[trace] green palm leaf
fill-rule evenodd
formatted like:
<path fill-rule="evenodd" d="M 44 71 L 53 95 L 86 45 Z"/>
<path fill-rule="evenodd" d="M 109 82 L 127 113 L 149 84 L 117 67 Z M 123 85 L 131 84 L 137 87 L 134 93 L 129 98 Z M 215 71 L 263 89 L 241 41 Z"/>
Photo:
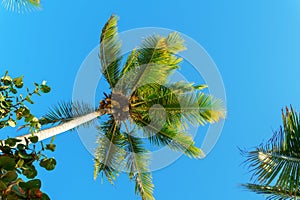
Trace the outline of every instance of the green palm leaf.
<path fill-rule="evenodd" d="M 132 114 L 141 115 L 149 121 L 150 117 L 148 112 L 150 108 L 158 112 L 155 116 L 159 116 L 166 112 L 167 117 L 166 121 L 170 124 L 182 123 L 181 119 L 184 119 L 191 123 L 195 125 L 201 124 L 203 125 L 207 123 L 207 122 L 212 123 L 216 122 L 225 117 L 225 112 L 221 101 L 214 98 L 199 91 L 205 86 L 195 86 L 192 84 L 180 82 L 176 84 L 172 84 L 168 87 L 159 85 L 160 86 L 153 87 L 153 83 L 142 87 L 138 90 L 137 95 L 139 97 L 139 101 L 132 105 Z M 161 105 L 161 107 L 153 108 L 152 105 Z"/>
<path fill-rule="evenodd" d="M 150 83 L 155 83 L 162 84 L 166 83 L 167 79 L 172 72 L 179 67 L 178 64 L 183 60 L 175 55 L 175 54 L 186 49 L 184 45 L 184 40 L 176 33 L 172 33 L 165 37 L 156 35 L 146 38 L 142 43 L 141 47 L 137 49 L 132 51 L 125 64 L 122 71 L 121 76 L 121 80 L 118 90 L 125 94 L 132 93 L 139 87 L 145 84 Z M 121 82 L 124 80 L 126 82 Z"/>
<path fill-rule="evenodd" d="M 291 107 L 291 110 L 287 109 L 286 113 L 282 112 L 283 127 L 280 128 L 280 130 L 275 132 L 273 137 L 265 144 L 258 147 L 254 150 L 249 152 L 245 151 L 242 153 L 248 158 L 245 162 L 249 167 L 251 172 L 253 173 L 252 178 L 254 181 L 266 186 L 274 185 L 274 187 L 278 188 L 282 191 L 296 191 L 298 192 L 299 188 L 300 179 L 300 139 L 299 141 L 300 135 L 299 116 L 294 112 Z M 290 192 L 285 193 L 290 194 Z M 292 195 L 289 197 L 293 197 Z"/>
<path fill-rule="evenodd" d="M 154 200 L 153 193 L 154 186 L 152 182 L 152 175 L 149 168 L 150 154 L 145 148 L 144 140 L 137 137 L 143 130 L 144 137 L 149 140 L 151 145 L 167 146 L 172 150 L 183 152 L 188 156 L 194 158 L 201 158 L 205 155 L 195 144 L 193 137 L 186 132 L 186 124 L 203 125 L 207 123 L 213 123 L 225 117 L 222 102 L 210 96 L 203 93 L 202 89 L 206 88 L 206 85 L 196 85 L 184 82 L 169 83 L 169 77 L 178 68 L 182 59 L 177 54 L 181 51 L 185 50 L 184 41 L 178 33 L 171 33 L 167 36 L 154 35 L 145 39 L 140 46 L 130 53 L 123 67 L 121 69 L 121 43 L 118 38 L 117 27 L 117 17 L 112 15 L 102 30 L 100 41 L 100 54 L 101 70 L 111 89 L 109 92 L 104 93 L 105 97 L 99 102 L 99 108 L 94 108 L 82 103 L 62 103 L 51 109 L 49 113 L 40 120 L 40 124 L 59 124 L 59 126 L 39 131 L 40 135 L 45 139 L 73 128 L 91 120 L 90 124 L 86 123 L 85 125 L 91 125 L 93 121 L 103 115 L 106 120 L 97 128 L 100 133 L 96 141 L 98 145 L 95 150 L 94 179 L 100 175 L 105 176 L 112 185 L 121 172 L 126 168 L 130 179 L 135 181 L 135 191 L 145 200 Z M 132 125 L 135 129 L 129 130 L 126 125 Z"/>
<path fill-rule="evenodd" d="M 242 185 L 242 187 L 246 188 L 246 189 L 256 193 L 265 195 L 267 200 L 291 200 L 300 199 L 300 191 L 293 191 L 283 190 L 282 188 L 278 187 L 270 186 L 266 186 L 254 184 L 244 184 L 246 185 Z"/>
<path fill-rule="evenodd" d="M 88 104 L 81 102 L 61 102 L 57 105 L 53 106 L 46 115 L 43 116 L 39 121 L 42 125 L 53 124 L 61 124 L 72 120 L 75 118 L 94 112 L 96 109 L 92 107 Z M 84 126 L 88 126 L 92 125 L 94 121 L 90 121 L 82 125 Z"/>
<path fill-rule="evenodd" d="M 111 88 L 112 89 L 113 89 L 118 81 L 119 77 L 120 69 L 120 63 L 122 58 L 121 55 L 121 44 L 118 38 L 117 27 L 117 17 L 113 15 L 112 15 L 102 30 L 102 32 L 100 40 L 100 58 L 102 70 L 102 72 L 104 76 L 108 82 Z"/>
<path fill-rule="evenodd" d="M 196 110 L 191 110 L 191 112 L 195 112 L 195 117 L 198 118 L 194 120 L 197 121 L 202 125 L 208 123 L 206 122 L 213 123 L 218 122 L 221 118 L 225 118 L 226 114 L 225 110 L 224 109 L 223 102 L 219 99 L 217 99 L 210 95 L 207 95 L 203 93 L 197 93 L 196 95 L 196 99 L 198 102 L 199 110 L 195 109 Z"/>
<path fill-rule="evenodd" d="M 188 156 L 192 158 L 203 158 L 204 154 L 201 149 L 195 146 L 195 143 L 192 136 L 184 132 L 179 129 L 181 127 L 176 127 L 168 125 L 166 125 L 160 129 L 158 125 L 149 124 L 145 123 L 142 121 L 146 127 L 144 127 L 145 135 L 149 137 L 150 142 L 155 145 L 162 146 L 168 145 L 169 148 L 176 151 L 185 153 Z"/>
<path fill-rule="evenodd" d="M 150 143 L 159 146 L 163 146 L 168 145 L 169 148 L 176 151 L 183 152 L 190 157 L 198 158 L 202 158 L 204 155 L 202 151 L 194 145 L 195 143 L 193 140 L 192 136 L 188 134 L 181 130 L 182 128 L 181 124 L 179 123 L 171 125 L 169 124 L 165 124 L 160 118 L 156 119 L 150 119 L 141 117 L 138 115 L 131 115 L 137 125 L 143 130 L 145 137 L 149 137 Z"/>
<path fill-rule="evenodd" d="M 126 143 L 127 143 L 126 148 L 127 152 L 128 152 L 126 160 L 127 163 L 126 166 L 129 173 L 129 176 L 131 180 L 135 180 L 136 183 L 135 190 L 137 194 L 140 194 L 143 200 L 156 200 L 153 196 L 153 192 L 154 186 L 152 182 L 152 175 L 149 169 L 149 152 L 145 149 L 144 149 L 142 140 L 131 135 L 130 134 L 132 133 L 125 133 L 124 135 Z"/>
<path fill-rule="evenodd" d="M 126 62 L 120 74 L 121 77 L 124 77 L 126 74 L 127 73 L 131 71 L 131 70 L 139 67 L 138 59 L 139 53 L 136 48 L 135 50 L 134 48 L 134 51 L 133 49 L 127 58 Z"/>
<path fill-rule="evenodd" d="M 111 119 L 101 125 L 99 129 L 102 134 L 99 135 L 97 142 L 98 146 L 95 151 L 94 177 L 96 179 L 99 174 L 102 173 L 106 176 L 110 183 L 113 184 L 113 182 L 119 174 L 123 167 L 125 154 L 124 147 L 123 149 L 124 142 L 122 134 L 120 132 L 120 123 L 116 121 L 111 117 Z"/>
<path fill-rule="evenodd" d="M 27 12 L 40 9 L 41 8 L 41 4 L 40 0 L 2 0 L 2 4 L 7 10 L 19 12 L 24 13 L 22 12 Z"/>

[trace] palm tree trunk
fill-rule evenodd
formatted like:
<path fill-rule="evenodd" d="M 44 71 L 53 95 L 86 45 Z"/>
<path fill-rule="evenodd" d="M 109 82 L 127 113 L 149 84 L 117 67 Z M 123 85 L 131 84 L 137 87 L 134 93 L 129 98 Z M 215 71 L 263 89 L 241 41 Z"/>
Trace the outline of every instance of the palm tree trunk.
<path fill-rule="evenodd" d="M 46 139 L 57 135 L 65 132 L 81 125 L 85 123 L 95 119 L 99 117 L 104 114 L 104 113 L 98 110 L 97 111 L 78 117 L 70 121 L 44 130 L 42 130 L 34 134 L 36 136 L 38 136 L 39 141 L 45 140 Z M 24 143 L 25 143 L 25 137 L 27 138 L 32 136 L 32 133 L 28 133 L 30 134 L 23 135 L 15 138 L 23 141 L 21 142 Z"/>

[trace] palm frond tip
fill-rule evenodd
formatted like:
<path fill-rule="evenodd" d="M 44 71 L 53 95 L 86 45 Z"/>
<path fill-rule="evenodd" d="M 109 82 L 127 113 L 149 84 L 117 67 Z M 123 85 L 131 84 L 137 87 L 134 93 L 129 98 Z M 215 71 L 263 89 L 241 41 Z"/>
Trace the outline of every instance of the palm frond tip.
<path fill-rule="evenodd" d="M 120 72 L 120 63 L 122 59 L 121 52 L 121 43 L 119 40 L 117 31 L 117 23 L 118 19 L 116 16 L 112 15 L 102 30 L 101 36 L 100 39 L 100 53 L 101 69 L 104 76 L 108 82 L 111 88 L 112 89 L 113 89 L 118 81 Z"/>

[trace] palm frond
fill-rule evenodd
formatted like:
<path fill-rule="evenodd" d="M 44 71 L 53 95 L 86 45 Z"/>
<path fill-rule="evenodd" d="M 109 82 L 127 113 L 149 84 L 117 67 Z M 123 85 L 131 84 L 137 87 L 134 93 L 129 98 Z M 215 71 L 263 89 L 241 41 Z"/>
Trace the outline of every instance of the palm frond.
<path fill-rule="evenodd" d="M 135 189 L 136 193 L 141 195 L 142 199 L 143 200 L 155 200 L 155 199 L 153 195 L 153 190 L 154 186 L 152 182 L 152 174 L 148 172 L 149 173 L 145 172 L 147 173 L 138 173 L 135 177 L 136 184 Z M 142 163 L 141 159 L 138 159 L 137 165 L 139 165 Z"/>
<path fill-rule="evenodd" d="M 118 90 L 126 94 L 132 93 L 139 87 L 145 84 L 150 83 L 156 83 L 161 84 L 166 83 L 167 79 L 172 72 L 179 67 L 178 64 L 183 60 L 174 55 L 180 51 L 185 50 L 184 41 L 179 35 L 178 33 L 170 33 L 168 37 L 164 37 L 157 35 L 151 36 L 146 38 L 142 43 L 141 47 L 135 50 L 130 54 L 121 74 L 122 80 L 126 80 L 126 82 L 120 84 Z"/>
<path fill-rule="evenodd" d="M 169 148 L 175 151 L 182 152 L 186 154 L 188 156 L 192 158 L 203 158 L 204 154 L 203 154 L 202 150 L 195 146 L 195 143 L 191 135 L 188 134 L 180 130 L 181 128 L 179 124 L 167 125 L 169 124 L 162 124 L 161 120 L 159 119 L 157 120 L 153 119 L 150 121 L 146 119 L 137 118 L 133 116 L 137 125 L 142 128 L 146 137 L 148 137 L 150 141 L 150 143 L 159 146 L 163 146 L 168 145 Z"/>
<path fill-rule="evenodd" d="M 72 120 L 75 118 L 94 112 L 96 109 L 90 106 L 90 105 L 83 102 L 61 102 L 54 106 L 48 111 L 48 114 L 44 115 L 39 121 L 42 125 L 53 124 L 61 124 Z M 88 126 L 92 125 L 95 121 L 90 121 L 84 124 L 82 125 L 84 126 Z"/>
<path fill-rule="evenodd" d="M 160 145 L 168 145 L 169 148 L 175 151 L 182 152 L 186 155 L 191 158 L 203 158 L 204 154 L 201 149 L 195 146 L 195 143 L 192 136 L 187 133 L 180 131 L 176 130 L 179 128 L 175 128 L 170 126 L 166 126 L 159 130 L 156 126 L 150 125 L 149 127 L 145 129 L 147 129 L 146 134 L 148 134 L 150 142 L 153 144 Z"/>
<path fill-rule="evenodd" d="M 134 68 L 138 68 L 139 66 L 138 59 L 139 51 L 138 53 L 137 49 L 132 50 L 131 52 L 127 58 L 126 62 L 123 68 L 122 69 L 120 76 L 122 76 L 120 77 L 127 75 L 125 74 L 129 72 Z"/>
<path fill-rule="evenodd" d="M 225 112 L 221 101 L 203 93 L 199 91 L 205 87 L 203 86 L 195 86 L 189 83 L 182 83 L 178 82 L 180 83 L 170 85 L 170 87 L 160 85 L 155 87 L 151 84 L 141 87 L 138 91 L 137 96 L 139 97 L 139 101 L 132 105 L 132 110 L 131 112 L 141 116 L 143 118 L 150 118 L 148 111 L 151 107 L 152 110 L 157 110 L 158 114 L 155 116 L 160 116 L 165 112 L 167 116 L 167 120 L 168 124 L 181 123 L 180 119 L 184 119 L 193 124 L 199 125 L 199 123 L 203 125 L 207 123 L 207 122 L 212 123 L 216 122 L 225 117 Z M 161 105 L 161 107 L 152 108 L 153 105 Z"/>
<path fill-rule="evenodd" d="M 205 124 L 206 122 L 213 123 L 218 122 L 221 118 L 225 118 L 226 114 L 223 103 L 220 99 L 217 99 L 210 95 L 207 95 L 203 93 L 197 93 L 196 96 L 197 102 L 198 100 L 199 112 L 200 116 L 198 119 L 200 123 Z M 197 117 L 197 112 L 196 115 Z"/>
<path fill-rule="evenodd" d="M 112 118 L 104 123 L 98 128 L 101 133 L 98 138 L 97 143 L 98 145 L 95 151 L 94 177 L 96 179 L 99 174 L 102 173 L 106 176 L 110 183 L 113 184 L 113 182 L 119 174 L 123 167 L 124 162 L 124 158 L 126 153 L 123 148 L 124 142 L 122 134 L 120 132 L 120 124 Z"/>
<path fill-rule="evenodd" d="M 300 163 L 300 159 L 298 158 L 285 156 L 280 154 L 271 152 L 264 148 L 261 147 L 253 151 L 247 152 L 247 158 L 246 163 L 248 163 L 252 173 L 253 173 L 252 178 L 255 182 L 259 182 L 260 184 L 271 185 L 274 181 L 276 186 L 286 189 L 293 190 L 299 187 Z"/>
<path fill-rule="evenodd" d="M 184 41 L 183 39 L 178 33 L 174 32 L 175 33 L 171 33 L 166 37 L 156 35 L 148 37 L 143 41 L 141 47 L 138 51 L 139 52 L 138 61 L 140 65 L 145 65 L 154 63 L 155 64 L 166 66 L 171 66 L 175 69 L 179 68 L 178 67 L 178 65 L 182 60 L 183 59 L 177 57 L 176 54 L 186 49 L 184 45 Z"/>
<path fill-rule="evenodd" d="M 285 114 L 282 110 L 282 114 L 283 128 L 281 128 L 279 135 L 274 137 L 273 139 L 273 143 L 277 144 L 273 146 L 273 149 L 278 147 L 278 151 L 283 153 L 286 155 L 300 158 L 300 124 L 299 120 L 300 114 L 298 114 L 294 111 L 292 107 L 291 108 L 291 109 L 286 108 L 286 112 Z"/>
<path fill-rule="evenodd" d="M 126 166 L 131 180 L 135 180 L 136 185 L 135 186 L 135 190 L 136 194 L 140 194 L 143 200 L 155 200 L 153 193 L 154 186 L 152 182 L 152 175 L 149 169 L 149 152 L 143 147 L 143 143 L 141 139 L 130 135 L 132 133 L 124 133 L 125 140 L 127 144 L 126 146 L 127 154 L 126 162 L 127 162 Z"/>
<path fill-rule="evenodd" d="M 245 162 L 247 166 L 248 165 L 254 181 L 267 186 L 272 185 L 283 190 L 288 191 L 298 191 L 300 182 L 300 149 L 299 151 L 300 144 L 299 135 L 300 137 L 299 118 L 298 116 L 291 107 L 291 110 L 287 109 L 286 113 L 282 112 L 283 126 L 284 127 L 280 127 L 280 130 L 275 132 L 273 136 L 266 144 L 262 144 L 258 147 L 252 151 L 244 151 L 243 154 L 247 158 Z"/>
<path fill-rule="evenodd" d="M 121 43 L 119 40 L 117 30 L 117 22 L 118 20 L 116 16 L 112 15 L 102 30 L 102 32 L 100 40 L 100 60 L 101 62 L 102 72 L 104 76 L 108 82 L 111 88 L 113 89 L 118 81 L 120 72 L 120 63 L 122 59 L 121 52 Z"/>
<path fill-rule="evenodd" d="M 21 13 L 28 12 L 35 10 L 37 10 L 41 9 L 41 5 L 40 0 L 2 0 L 1 4 L 2 4 L 4 8 L 8 10 L 17 12 Z"/>
<path fill-rule="evenodd" d="M 168 84 L 163 85 L 155 83 L 146 84 L 142 86 L 137 90 L 135 94 L 140 97 L 139 98 L 139 103 L 138 101 L 137 105 L 146 104 L 152 103 L 159 100 L 160 99 L 166 99 L 171 98 L 175 96 L 179 96 L 188 93 L 196 92 L 204 89 L 208 87 L 205 85 L 194 85 L 194 83 L 188 83 L 183 81 L 179 81 L 179 82 Z"/>
<path fill-rule="evenodd" d="M 267 200 L 291 200 L 300 199 L 300 190 L 294 191 L 285 190 L 279 187 L 269 186 L 260 185 L 254 184 L 245 184 L 241 186 L 248 190 L 249 190 L 258 194 L 262 194 L 265 195 Z"/>

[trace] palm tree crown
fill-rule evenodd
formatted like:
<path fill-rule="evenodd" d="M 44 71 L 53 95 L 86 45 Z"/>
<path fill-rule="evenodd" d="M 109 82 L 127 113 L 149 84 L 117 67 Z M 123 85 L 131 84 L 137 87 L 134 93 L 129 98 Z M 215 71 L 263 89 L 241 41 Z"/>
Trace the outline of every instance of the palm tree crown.
<path fill-rule="evenodd" d="M 300 126 L 299 115 L 291 107 L 290 109 L 286 108 L 286 112 L 282 111 L 282 117 L 283 125 L 278 131 L 274 132 L 273 136 L 266 144 L 262 144 L 254 150 L 249 152 L 245 151 L 243 153 L 247 158 L 246 162 L 249 166 L 254 183 L 242 185 L 246 188 L 257 193 L 266 195 L 267 199 L 285 200 L 286 199 L 299 199 L 300 197 L 299 185 L 300 179 Z"/>
<path fill-rule="evenodd" d="M 197 125 L 216 122 L 221 118 L 225 118 L 225 112 L 221 101 L 201 92 L 206 86 L 183 82 L 169 83 L 168 77 L 178 68 L 182 59 L 175 55 L 179 52 L 185 50 L 184 41 L 178 33 L 172 33 L 165 37 L 157 35 L 146 38 L 139 47 L 131 51 L 126 61 L 122 66 L 121 43 L 118 38 L 117 27 L 117 17 L 112 15 L 102 30 L 100 41 L 100 52 L 101 70 L 110 87 L 110 92 L 104 93 L 104 97 L 99 103 L 99 107 L 95 109 L 80 103 L 61 103 L 48 114 L 40 120 L 40 124 L 60 124 L 56 127 L 41 131 L 42 134 L 37 134 L 43 139 L 55 135 L 80 125 L 87 125 L 103 115 L 107 115 L 98 127 L 99 135 L 97 142 L 98 146 L 95 152 L 95 168 L 94 172 L 95 178 L 100 174 L 104 174 L 111 183 L 116 179 L 120 172 L 124 171 L 128 173 L 130 179 L 135 181 L 136 185 L 135 190 L 144 200 L 153 200 L 153 189 L 152 176 L 149 168 L 150 160 L 149 152 L 146 147 L 146 141 L 155 146 L 167 146 L 173 150 L 181 152 L 192 158 L 200 158 L 204 155 L 201 150 L 194 145 L 193 137 L 186 132 L 185 127 L 189 124 Z"/>

